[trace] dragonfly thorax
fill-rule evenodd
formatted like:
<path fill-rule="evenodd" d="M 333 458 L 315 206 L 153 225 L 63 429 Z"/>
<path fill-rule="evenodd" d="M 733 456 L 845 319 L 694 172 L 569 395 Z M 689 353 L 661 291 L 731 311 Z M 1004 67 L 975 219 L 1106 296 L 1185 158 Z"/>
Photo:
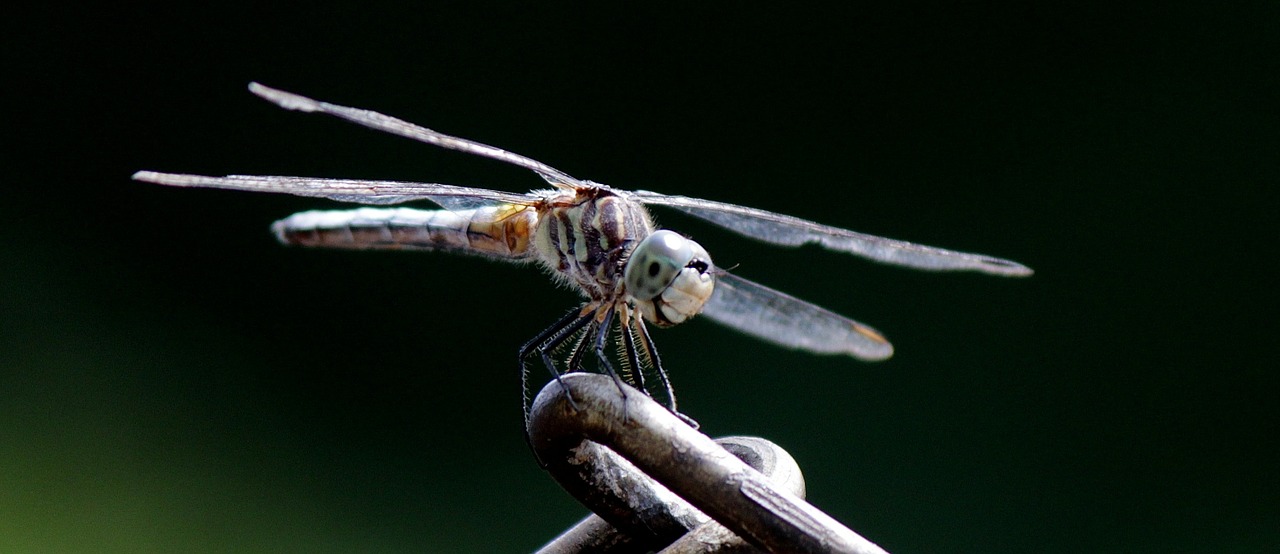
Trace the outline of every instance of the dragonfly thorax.
<path fill-rule="evenodd" d="M 582 291 L 590 300 L 603 304 L 621 301 L 624 292 L 623 273 L 625 260 L 636 244 L 654 232 L 653 225 L 647 210 L 641 205 L 604 188 L 586 186 L 545 197 L 538 208 L 538 220 L 534 245 L 539 260 L 551 274 Z"/>
<path fill-rule="evenodd" d="M 700 312 L 714 290 L 713 264 L 706 250 L 697 243 L 669 230 L 659 230 L 648 236 L 638 244 L 627 260 L 624 271 L 624 281 L 629 297 L 640 313 L 648 320 L 660 326 L 669 326 L 680 323 Z"/>

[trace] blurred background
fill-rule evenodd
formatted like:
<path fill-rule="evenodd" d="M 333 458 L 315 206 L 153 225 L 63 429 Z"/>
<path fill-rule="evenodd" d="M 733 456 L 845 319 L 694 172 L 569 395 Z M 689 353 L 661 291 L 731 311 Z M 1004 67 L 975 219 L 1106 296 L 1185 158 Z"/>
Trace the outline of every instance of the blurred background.
<path fill-rule="evenodd" d="M 583 179 L 759 207 L 873 234 L 1015 259 L 1038 270 L 1030 279 L 913 272 L 812 249 L 786 250 L 758 244 L 664 211 L 657 219 L 699 240 L 723 267 L 873 325 L 895 342 L 897 356 L 878 365 L 780 350 L 699 320 L 655 335 L 684 407 L 710 435 L 758 435 L 788 448 L 806 472 L 811 502 L 892 552 L 1274 552 L 1280 545 L 1276 331 L 1275 204 L 1269 198 L 1280 175 L 1280 3 L 897 3 L 769 6 L 667 4 L 561 8 L 466 2 L 398 3 L 376 1 L 257 5 L 165 3 L 11 9 L 3 24 L 5 183 L 0 198 L 0 552 L 518 552 L 532 550 L 586 514 L 536 464 L 521 438 L 515 350 L 578 301 L 535 269 L 440 255 L 283 249 L 268 235 L 268 224 L 295 211 L 339 206 L 326 200 L 156 186 L 129 181 L 134 170 L 419 180 L 523 192 L 543 184 L 522 170 L 274 107 L 244 90 L 250 80 L 334 102 L 376 110 L 533 157 Z"/>

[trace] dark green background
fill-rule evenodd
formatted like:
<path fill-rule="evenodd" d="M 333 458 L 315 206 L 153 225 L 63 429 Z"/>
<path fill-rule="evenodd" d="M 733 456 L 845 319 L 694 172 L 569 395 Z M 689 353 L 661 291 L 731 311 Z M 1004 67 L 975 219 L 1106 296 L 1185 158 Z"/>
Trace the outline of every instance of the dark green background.
<path fill-rule="evenodd" d="M 686 410 L 712 435 L 763 435 L 787 448 L 806 471 L 813 503 L 892 552 L 1275 552 L 1280 546 L 1280 488 L 1277 484 L 1276 217 L 1270 195 L 1280 175 L 1280 3 L 1028 5 L 996 3 L 765 7 L 664 5 L 559 9 L 465 3 L 403 4 L 311 2 L 262 8 L 125 5 L 8 12 L 4 26 L 4 184 L 0 199 L 0 552 L 514 552 L 531 550 L 586 513 L 539 470 L 521 439 L 514 349 L 577 301 L 534 270 L 437 255 L 325 252 L 281 248 L 266 233 L 270 221 L 298 210 L 334 206 L 329 201 L 145 185 L 127 179 L 137 169 L 423 180 L 522 191 L 541 184 L 523 171 L 270 106 L 244 91 L 250 79 L 331 101 L 374 109 L 535 157 L 585 179 L 767 208 L 865 232 L 1016 259 L 1038 270 L 1030 280 L 919 273 L 810 249 L 791 251 L 759 245 L 665 212 L 658 218 L 701 241 L 724 267 L 867 322 L 893 339 L 898 356 L 880 365 L 783 351 L 699 321 L 656 334 Z"/>

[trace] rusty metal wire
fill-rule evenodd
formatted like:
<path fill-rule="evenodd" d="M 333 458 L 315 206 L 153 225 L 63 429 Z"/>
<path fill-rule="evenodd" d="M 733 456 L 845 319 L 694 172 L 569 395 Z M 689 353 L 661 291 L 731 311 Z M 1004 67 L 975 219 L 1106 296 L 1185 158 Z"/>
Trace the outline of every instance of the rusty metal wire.
<path fill-rule="evenodd" d="M 883 550 L 801 499 L 805 489 L 798 467 L 786 452 L 762 439 L 736 437 L 714 442 L 639 391 L 628 387 L 624 396 L 614 381 L 603 375 L 575 373 L 564 376 L 563 382 L 572 392 L 572 405 L 558 383 L 549 383 L 535 399 L 529 421 L 529 439 L 541 463 L 562 487 L 595 513 L 539 550 L 547 554 L 586 552 L 788 552 L 886 554 Z"/>

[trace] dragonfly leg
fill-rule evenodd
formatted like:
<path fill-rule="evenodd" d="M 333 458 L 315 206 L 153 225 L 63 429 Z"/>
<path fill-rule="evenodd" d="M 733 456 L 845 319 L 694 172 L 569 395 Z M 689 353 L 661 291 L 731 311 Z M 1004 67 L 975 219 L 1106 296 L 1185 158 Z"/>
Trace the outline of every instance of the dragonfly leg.
<path fill-rule="evenodd" d="M 626 363 L 630 366 L 636 387 L 647 395 L 652 396 L 649 392 L 645 383 L 644 373 L 643 368 L 635 342 L 635 336 L 632 330 L 632 325 L 629 320 L 629 315 L 624 315 L 619 322 L 619 331 L 624 351 Z"/>
<path fill-rule="evenodd" d="M 572 408 L 578 409 L 561 378 L 561 372 L 557 369 L 549 354 L 592 321 L 592 312 L 579 309 L 575 309 L 536 336 L 521 347 L 518 356 L 518 362 L 521 369 L 522 403 L 524 414 L 527 420 L 531 400 L 528 388 L 528 369 L 525 361 L 535 352 L 539 354 L 544 364 L 552 376 L 566 391 L 566 395 Z"/>
<path fill-rule="evenodd" d="M 670 383 L 668 374 L 662 366 L 661 361 L 655 346 L 642 319 L 637 317 L 634 321 L 634 323 L 639 335 L 641 345 L 644 349 L 653 367 L 654 371 L 658 377 L 660 384 L 668 399 L 668 409 L 674 413 L 678 413 L 676 406 L 676 402 L 673 388 Z"/>
<path fill-rule="evenodd" d="M 566 368 L 565 373 L 570 373 L 582 371 L 582 365 L 592 342 L 590 339 L 596 334 L 596 324 L 594 321 L 587 325 L 584 331 L 578 334 L 578 341 L 573 350 L 565 365 Z"/>
<path fill-rule="evenodd" d="M 680 418 L 695 429 L 700 426 L 695 420 L 679 412 L 677 408 L 674 390 L 670 382 L 668 374 L 662 366 L 659 355 L 642 318 L 636 317 L 633 324 L 637 329 L 641 347 L 643 347 L 650 361 L 668 400 L 667 408 L 673 414 Z"/>
<path fill-rule="evenodd" d="M 595 342 L 595 352 L 605 372 L 613 378 L 620 392 L 625 399 L 626 393 L 623 382 L 613 367 L 612 363 L 608 359 L 608 354 L 606 350 L 616 309 L 608 309 L 598 327 Z"/>

